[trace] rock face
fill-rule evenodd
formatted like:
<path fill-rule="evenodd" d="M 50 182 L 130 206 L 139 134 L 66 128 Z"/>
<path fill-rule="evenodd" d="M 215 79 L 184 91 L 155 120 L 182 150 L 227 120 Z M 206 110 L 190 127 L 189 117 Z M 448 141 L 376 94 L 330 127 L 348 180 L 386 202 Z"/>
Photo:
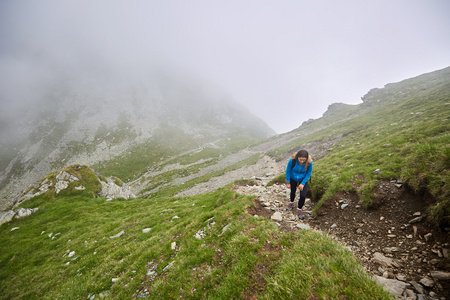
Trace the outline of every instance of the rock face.
<path fill-rule="evenodd" d="M 20 208 L 20 209 L 13 211 L 15 210 L 11 210 L 4 212 L 0 212 L 0 225 L 4 223 L 10 222 L 13 218 L 20 218 L 25 217 L 30 215 L 38 210 L 38 208 L 32 208 L 34 209 L 26 208 Z"/>
<path fill-rule="evenodd" d="M 100 193 L 100 197 L 105 197 L 109 199 L 120 198 L 130 199 L 131 198 L 135 198 L 135 196 L 131 191 L 129 187 L 129 186 L 124 183 L 120 186 L 116 184 L 114 180 L 111 178 L 107 178 L 107 182 L 101 181 L 102 187 L 102 189 Z"/>
<path fill-rule="evenodd" d="M 28 216 L 37 211 L 39 208 L 21 208 L 14 210 L 20 204 L 34 197 L 45 194 L 51 195 L 52 192 L 58 197 L 62 192 L 71 193 L 79 193 L 88 192 L 96 197 L 105 197 L 109 200 L 117 198 L 122 198 L 126 199 L 135 198 L 129 186 L 113 178 L 106 178 L 106 182 L 98 177 L 93 170 L 86 166 L 75 165 L 62 170 L 48 175 L 42 180 L 29 188 L 27 192 L 17 196 L 15 202 L 14 208 L 0 213 L 0 225 L 9 222 L 14 218 L 19 218 Z M 87 185 L 91 190 L 93 185 L 101 187 L 100 192 L 86 190 Z M 84 175 L 84 177 L 71 174 L 77 172 Z"/>

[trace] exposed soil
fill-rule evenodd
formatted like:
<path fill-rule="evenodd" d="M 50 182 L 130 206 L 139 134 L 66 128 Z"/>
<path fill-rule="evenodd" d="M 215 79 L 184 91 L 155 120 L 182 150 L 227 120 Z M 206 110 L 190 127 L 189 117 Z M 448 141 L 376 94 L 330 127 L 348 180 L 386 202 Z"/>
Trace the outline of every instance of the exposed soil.
<path fill-rule="evenodd" d="M 371 274 L 382 276 L 407 282 L 418 282 L 427 276 L 431 278 L 430 271 L 450 272 L 450 263 L 448 257 L 448 250 L 450 246 L 449 234 L 444 230 L 437 228 L 426 219 L 426 210 L 432 201 L 432 197 L 414 195 L 402 186 L 387 182 L 383 182 L 377 192 L 377 196 L 371 209 L 366 209 L 362 207 L 356 194 L 337 194 L 334 198 L 323 205 L 314 217 L 312 210 L 315 204 L 308 200 L 303 209 L 307 216 L 305 220 L 300 220 L 290 211 L 286 211 L 288 200 L 286 189 L 282 186 L 264 190 L 253 200 L 254 207 L 249 208 L 248 212 L 253 215 L 259 215 L 270 219 L 274 212 L 279 210 L 283 215 L 283 221 L 278 222 L 281 231 L 298 231 L 297 224 L 302 223 L 307 224 L 312 228 L 328 234 L 332 238 L 349 248 L 362 263 L 367 271 Z M 450 282 L 438 280 L 433 288 L 424 288 L 427 294 L 433 292 L 439 297 L 450 299 Z M 382 266 L 374 260 L 373 255 L 377 252 L 381 253 L 386 257 L 398 262 L 398 266 Z M 254 189 L 239 186 L 234 188 L 242 193 L 254 194 Z M 269 210 L 263 203 L 271 200 L 274 204 Z M 414 218 L 418 222 L 411 222 Z M 273 192 L 278 189 L 278 193 Z"/>

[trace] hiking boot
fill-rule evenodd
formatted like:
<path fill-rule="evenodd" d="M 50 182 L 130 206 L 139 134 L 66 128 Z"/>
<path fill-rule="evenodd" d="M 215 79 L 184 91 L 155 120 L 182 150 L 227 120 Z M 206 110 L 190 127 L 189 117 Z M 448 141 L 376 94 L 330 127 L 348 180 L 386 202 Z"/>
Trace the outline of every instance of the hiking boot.
<path fill-rule="evenodd" d="M 294 206 L 294 202 L 290 202 L 292 203 L 289 203 L 288 207 L 285 209 L 288 211 L 292 210 Z"/>
<path fill-rule="evenodd" d="M 299 219 L 303 219 L 301 220 L 305 219 L 305 215 L 303 214 L 302 209 L 297 208 L 297 212 Z"/>

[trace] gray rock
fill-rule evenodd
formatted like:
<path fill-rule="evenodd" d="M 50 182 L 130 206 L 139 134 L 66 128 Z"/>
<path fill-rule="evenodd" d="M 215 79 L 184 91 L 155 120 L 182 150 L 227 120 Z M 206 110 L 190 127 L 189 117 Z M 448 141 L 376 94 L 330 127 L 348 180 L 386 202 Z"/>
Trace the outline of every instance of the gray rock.
<path fill-rule="evenodd" d="M 169 263 L 163 270 L 163 272 L 165 272 L 169 270 L 174 265 L 175 261 L 173 261 Z"/>
<path fill-rule="evenodd" d="M 413 300 L 417 299 L 417 297 L 413 290 L 409 289 L 406 289 L 405 294 L 406 292 L 407 299 Z"/>
<path fill-rule="evenodd" d="M 151 228 L 145 228 L 141 231 L 144 233 L 146 233 L 150 232 Z"/>
<path fill-rule="evenodd" d="M 349 204 L 345 203 L 341 205 L 341 209 L 345 209 Z"/>
<path fill-rule="evenodd" d="M 396 247 L 387 247 L 383 249 L 384 254 L 385 253 L 389 253 L 398 252 L 400 251 L 400 248 Z"/>
<path fill-rule="evenodd" d="M 55 185 L 55 190 L 57 194 L 62 190 L 66 189 L 68 186 L 68 182 L 63 180 L 61 181 L 57 181 Z"/>
<path fill-rule="evenodd" d="M 431 287 L 430 288 L 434 286 L 435 284 L 435 282 L 430 277 L 426 276 L 427 277 L 422 278 L 420 281 L 421 284 L 427 287 Z"/>
<path fill-rule="evenodd" d="M 432 277 L 437 280 L 450 280 L 450 272 L 438 271 L 432 271 L 430 272 Z"/>
<path fill-rule="evenodd" d="M 18 218 L 28 216 L 32 214 L 33 213 L 39 209 L 37 208 L 30 209 L 28 208 L 21 208 L 17 211 L 17 215 L 16 213 L 15 218 Z"/>
<path fill-rule="evenodd" d="M 384 287 L 384 289 L 390 293 L 398 298 L 400 298 L 402 295 L 410 285 L 404 282 L 392 279 L 390 279 L 375 275 L 374 280 L 380 285 Z"/>
<path fill-rule="evenodd" d="M 231 223 L 227 224 L 222 230 L 222 233 L 220 234 L 223 234 L 228 230 L 231 225 Z"/>
<path fill-rule="evenodd" d="M 298 228 L 304 230 L 309 230 L 310 228 L 310 226 L 306 224 L 302 223 L 299 223 L 295 226 Z"/>
<path fill-rule="evenodd" d="M 56 177 L 56 180 L 59 181 L 68 181 L 70 182 L 76 181 L 80 180 L 76 177 L 70 174 L 65 171 L 61 171 Z"/>
<path fill-rule="evenodd" d="M 276 222 L 281 222 L 283 219 L 283 217 L 281 213 L 280 212 L 276 212 L 271 216 L 271 220 L 275 221 Z"/>
<path fill-rule="evenodd" d="M 405 275 L 401 274 L 399 274 L 395 277 L 400 281 L 406 282 L 407 279 Z"/>
<path fill-rule="evenodd" d="M 103 197 L 115 199 L 116 198 L 122 198 L 126 199 L 135 198 L 135 196 L 131 191 L 131 190 L 127 184 L 123 183 L 122 186 L 118 186 L 112 178 L 107 178 L 107 182 L 101 181 L 100 181 L 102 185 L 102 189 L 99 196 Z"/>
<path fill-rule="evenodd" d="M 34 209 L 26 208 L 21 208 L 16 211 L 11 210 L 3 212 L 0 212 L 0 225 L 4 223 L 10 222 L 13 218 L 21 218 L 30 215 L 38 210 L 38 208 L 32 208 Z"/>
<path fill-rule="evenodd" d="M 424 294 L 424 290 L 423 286 L 418 283 L 415 281 L 411 281 L 410 283 L 419 294 Z"/>
<path fill-rule="evenodd" d="M 384 256 L 384 255 L 378 252 L 375 252 L 373 256 L 372 261 L 379 264 L 383 266 L 390 267 L 394 267 L 398 268 L 400 267 L 399 263 L 398 263 L 392 259 Z"/>
<path fill-rule="evenodd" d="M 380 169 L 376 169 L 373 173 L 373 175 L 376 175 L 380 173 Z"/>
<path fill-rule="evenodd" d="M 418 216 L 420 217 L 413 218 L 413 219 L 409 221 L 409 224 L 413 224 L 416 223 L 421 222 L 424 217 L 422 216 Z"/>
<path fill-rule="evenodd" d="M 14 217 L 16 213 L 15 211 L 11 210 L 4 212 L 0 212 L 0 225 L 11 221 Z"/>
<path fill-rule="evenodd" d="M 116 238 L 121 236 L 125 234 L 125 232 L 123 229 L 122 231 L 113 236 L 110 236 L 110 239 Z"/>
<path fill-rule="evenodd" d="M 205 235 L 204 231 L 200 230 L 195 234 L 195 238 L 201 240 L 199 239 L 203 239 L 205 236 Z"/>

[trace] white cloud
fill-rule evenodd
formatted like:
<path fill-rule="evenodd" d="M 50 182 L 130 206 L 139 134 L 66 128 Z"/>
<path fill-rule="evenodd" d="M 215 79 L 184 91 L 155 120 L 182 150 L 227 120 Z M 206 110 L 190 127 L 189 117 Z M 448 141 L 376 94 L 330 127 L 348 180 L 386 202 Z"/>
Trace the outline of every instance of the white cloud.
<path fill-rule="evenodd" d="M 1 1 L 0 14 L 0 74 L 4 80 L 1 87 L 9 87 L 2 93 L 2 106 L 13 93 L 5 91 L 27 88 L 34 79 L 38 82 L 53 72 L 89 72 L 93 69 L 100 73 L 118 72 L 124 76 L 157 62 L 161 64 L 168 63 L 190 69 L 227 90 L 234 98 L 264 120 L 279 133 L 296 128 L 305 120 L 321 116 L 329 104 L 334 102 L 357 103 L 369 89 L 449 66 L 450 62 L 450 22 L 447 13 L 450 9 L 450 4 L 446 0 L 424 1 L 419 0 L 381 1 L 187 1 L 19 1 Z M 94 69 L 97 64 L 103 67 Z"/>

